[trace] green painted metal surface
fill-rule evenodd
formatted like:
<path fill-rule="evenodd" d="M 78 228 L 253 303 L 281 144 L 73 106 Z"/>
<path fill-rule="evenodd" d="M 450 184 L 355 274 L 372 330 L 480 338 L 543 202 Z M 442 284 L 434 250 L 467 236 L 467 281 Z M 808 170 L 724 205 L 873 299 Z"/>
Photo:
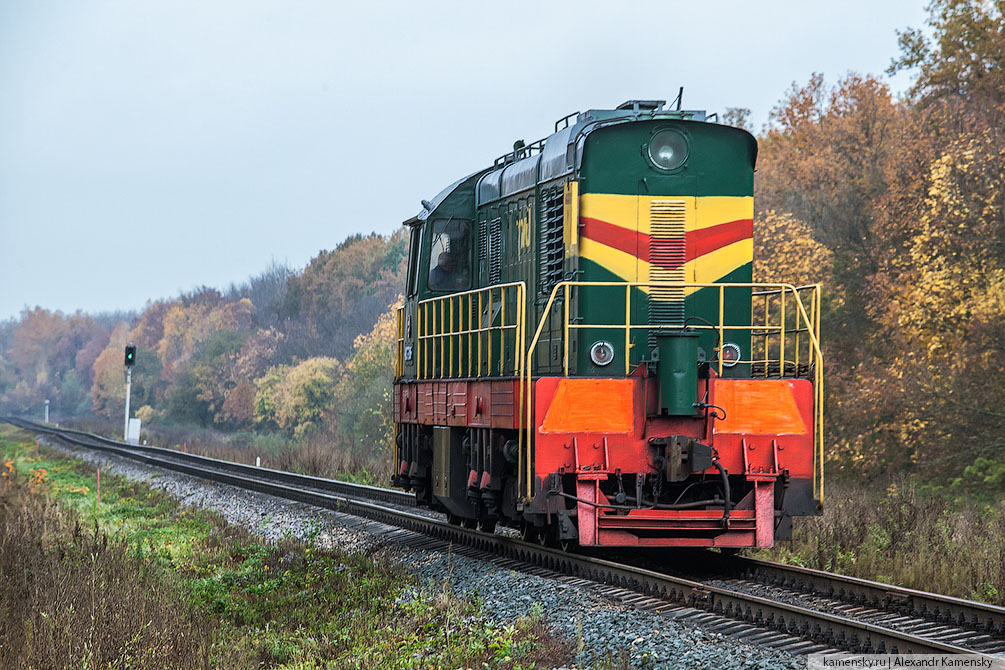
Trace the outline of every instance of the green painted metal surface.
<path fill-rule="evenodd" d="M 753 191 L 753 176 L 757 150 L 756 141 L 747 131 L 715 124 L 683 121 L 660 121 L 656 120 L 614 125 L 594 131 L 587 138 L 580 174 L 581 192 L 639 195 L 751 196 Z M 661 171 L 649 161 L 647 154 L 649 140 L 656 132 L 670 127 L 684 134 L 689 144 L 689 155 L 682 167 L 670 172 Z"/>

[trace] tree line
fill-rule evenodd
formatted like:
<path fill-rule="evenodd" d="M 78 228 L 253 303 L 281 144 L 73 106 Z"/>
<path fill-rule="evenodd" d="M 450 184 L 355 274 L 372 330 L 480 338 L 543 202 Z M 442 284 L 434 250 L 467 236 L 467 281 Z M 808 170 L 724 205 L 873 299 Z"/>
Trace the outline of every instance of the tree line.
<path fill-rule="evenodd" d="M 116 419 L 124 413 L 123 349 L 129 341 L 137 345 L 131 404 L 142 421 L 236 430 L 275 430 L 297 438 L 312 432 L 330 435 L 352 448 L 390 435 L 390 378 L 393 372 L 393 321 L 389 306 L 397 301 L 405 270 L 406 238 L 400 233 L 389 237 L 353 235 L 331 251 L 323 251 L 298 273 L 276 264 L 241 285 L 222 291 L 203 287 L 170 299 L 150 303 L 138 314 L 90 315 L 79 312 L 69 316 L 37 307 L 23 312 L 19 318 L 0 325 L 0 412 L 38 416 L 44 400 L 50 400 L 53 419 L 96 415 Z"/>

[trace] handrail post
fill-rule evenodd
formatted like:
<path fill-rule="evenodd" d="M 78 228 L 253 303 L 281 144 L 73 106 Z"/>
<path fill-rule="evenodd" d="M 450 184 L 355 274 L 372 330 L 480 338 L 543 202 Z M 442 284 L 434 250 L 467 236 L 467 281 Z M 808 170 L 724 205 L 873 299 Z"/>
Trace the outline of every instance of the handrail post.
<path fill-rule="evenodd" d="M 467 364 L 468 376 L 470 377 L 474 376 L 473 357 L 473 338 L 474 332 L 472 324 L 472 312 L 474 295 L 470 293 L 467 296 L 467 307 L 466 312 L 467 328 L 465 329 L 467 336 L 467 342 L 466 353 L 468 365 Z"/>
<path fill-rule="evenodd" d="M 563 371 L 564 376 L 569 376 L 569 352 L 570 344 L 569 340 L 570 294 L 570 288 L 567 283 L 563 288 L 564 293 L 563 339 Z"/>
<path fill-rule="evenodd" d="M 763 375 L 766 379 L 769 375 L 769 355 L 770 337 L 769 324 L 770 326 L 769 307 L 770 293 L 764 292 L 764 320 L 763 324 L 764 332 L 763 336 L 764 356 L 764 366 Z"/>
<path fill-rule="evenodd" d="M 426 306 L 420 303 L 417 307 L 417 315 L 416 324 L 418 348 L 418 360 L 416 361 L 417 377 L 420 379 L 425 379 L 425 360 L 426 362 L 425 349 L 426 341 L 424 337 L 423 319 L 426 313 Z"/>
<path fill-rule="evenodd" d="M 780 378 L 785 378 L 785 351 L 786 329 L 786 322 L 785 297 L 787 288 L 783 286 L 780 295 L 780 370 Z"/>
<path fill-rule="evenodd" d="M 529 501 L 533 495 L 531 471 L 531 445 L 533 433 L 532 382 L 532 369 L 533 354 L 560 288 L 567 286 L 569 282 L 564 281 L 558 283 L 552 290 L 534 334 L 526 349 L 524 373 L 524 380 L 521 384 L 523 399 L 526 403 L 524 417 L 524 430 L 520 432 L 518 467 L 518 472 L 524 474 L 522 486 L 518 483 L 518 490 L 523 492 L 524 500 Z"/>
<path fill-rule="evenodd" d="M 719 349 L 717 353 L 718 363 L 718 374 L 721 378 L 723 370 L 723 361 L 722 350 L 725 343 L 724 336 L 724 286 L 719 284 L 719 308 L 718 325 L 719 334 L 718 343 Z"/>
<path fill-rule="evenodd" d="M 502 376 L 504 369 L 506 329 L 506 292 L 504 287 L 500 291 L 501 308 L 500 327 L 499 369 L 499 375 Z"/>
<path fill-rule="evenodd" d="M 485 337 L 488 341 L 488 355 L 485 359 L 485 374 L 492 375 L 492 296 L 494 289 L 489 286 L 488 293 L 488 324 L 485 328 Z"/>
<path fill-rule="evenodd" d="M 625 314 L 626 318 L 625 333 L 625 371 L 626 377 L 630 372 L 631 328 L 631 285 L 626 283 L 625 290 Z"/>
<path fill-rule="evenodd" d="M 526 374 L 529 381 L 531 378 L 531 364 L 527 359 L 527 284 L 522 283 L 520 286 L 521 304 L 522 302 L 521 315 L 522 329 L 520 351 L 521 369 L 520 373 L 522 376 Z M 527 434 L 525 438 L 527 442 L 527 464 L 524 466 L 528 469 L 525 477 L 528 482 L 528 492 L 527 500 L 531 499 L 530 491 L 531 471 L 531 435 Z M 531 409 L 531 396 L 529 393 L 526 398 L 521 393 L 521 410 L 526 402 L 529 412 Z"/>
<path fill-rule="evenodd" d="M 795 364 L 794 376 L 799 376 L 800 350 L 800 319 L 798 311 L 795 316 L 794 343 L 794 366 Z M 807 322 L 807 328 L 810 326 Z M 798 299 L 798 291 L 796 295 Z"/>
<path fill-rule="evenodd" d="M 527 305 L 526 286 L 522 283 L 518 288 L 520 304 L 520 320 L 518 353 L 519 357 L 519 373 L 522 375 L 524 367 L 527 363 L 525 350 L 526 340 Z"/>
<path fill-rule="evenodd" d="M 482 321 L 483 306 L 482 303 L 482 292 L 479 290 L 478 297 L 478 318 L 477 343 L 477 352 L 478 356 L 477 361 L 477 376 L 481 377 L 482 371 L 482 344 L 484 335 Z"/>

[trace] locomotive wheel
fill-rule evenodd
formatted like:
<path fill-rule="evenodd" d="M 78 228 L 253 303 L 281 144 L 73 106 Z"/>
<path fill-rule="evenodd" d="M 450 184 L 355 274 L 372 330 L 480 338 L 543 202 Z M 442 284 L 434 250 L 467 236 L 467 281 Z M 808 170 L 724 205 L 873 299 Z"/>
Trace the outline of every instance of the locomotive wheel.
<path fill-rule="evenodd" d="M 483 532 L 490 534 L 494 534 L 497 523 L 497 520 L 481 520 L 478 524 L 478 528 Z"/>
<path fill-rule="evenodd" d="M 470 529 L 474 529 L 477 527 L 478 523 L 477 519 L 469 518 L 463 518 L 463 524 L 464 528 Z"/>
<path fill-rule="evenodd" d="M 553 524 L 537 530 L 537 535 L 536 539 L 538 544 L 543 547 L 556 548 L 564 552 L 574 551 L 576 544 L 571 540 L 559 538 L 559 530 L 557 524 Z"/>
<path fill-rule="evenodd" d="M 537 541 L 539 533 L 539 529 L 533 524 L 524 520 L 520 522 L 519 536 L 522 541 L 533 543 Z"/>

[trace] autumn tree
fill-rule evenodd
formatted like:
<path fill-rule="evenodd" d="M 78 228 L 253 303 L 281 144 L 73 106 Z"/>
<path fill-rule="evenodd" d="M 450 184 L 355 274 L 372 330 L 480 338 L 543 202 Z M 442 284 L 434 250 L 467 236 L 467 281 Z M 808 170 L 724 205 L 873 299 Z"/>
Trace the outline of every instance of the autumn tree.
<path fill-rule="evenodd" d="M 771 210 L 791 213 L 808 225 L 814 237 L 834 252 L 837 279 L 858 295 L 866 280 L 882 263 L 883 244 L 875 237 L 873 224 L 880 199 L 887 189 L 887 165 L 894 157 L 891 152 L 901 130 L 901 111 L 894 102 L 887 85 L 872 77 L 849 75 L 832 89 L 826 85 L 822 75 L 817 74 L 803 87 L 794 86 L 787 98 L 772 111 L 769 129 L 761 144 L 755 202 L 760 212 Z"/>
<path fill-rule="evenodd" d="M 95 357 L 107 340 L 107 331 L 91 317 L 79 312 L 68 316 L 37 307 L 23 312 L 19 321 L 9 326 L 4 339 L 7 345 L 4 350 L 10 381 L 0 382 L 0 402 L 18 412 L 27 411 L 45 399 L 50 400 L 53 416 L 72 416 L 88 410 L 87 393 L 91 383 L 91 366 Z"/>
<path fill-rule="evenodd" d="M 813 238 L 808 226 L 790 214 L 781 214 L 768 210 L 758 217 L 754 230 L 754 282 L 790 283 L 797 286 L 818 283 L 827 283 L 834 254 L 828 248 Z"/>
<path fill-rule="evenodd" d="M 396 339 L 396 325 L 394 308 L 380 316 L 370 332 L 355 339 L 353 356 L 347 364 L 335 390 L 335 402 L 330 410 L 337 415 L 336 430 L 341 445 L 358 452 L 367 449 L 390 448 L 393 437 L 392 395 Z"/>
<path fill-rule="evenodd" d="M 62 314 L 37 307 L 23 312 L 21 320 L 13 335 L 8 357 L 17 369 L 21 378 L 30 385 L 49 387 L 60 370 L 75 362 L 69 350 L 68 326 Z"/>
<path fill-rule="evenodd" d="M 727 107 L 723 114 L 722 121 L 725 125 L 729 125 L 746 130 L 749 132 L 753 132 L 750 118 L 752 113 L 749 108 L 733 107 Z"/>
<path fill-rule="evenodd" d="M 356 235 L 349 238 L 332 251 L 322 251 L 300 275 L 290 278 L 281 306 L 283 329 L 287 336 L 282 355 L 286 360 L 324 354 L 344 359 L 350 355 L 355 337 L 370 330 L 377 319 L 400 292 L 404 279 L 406 237 L 400 232 L 387 239 L 375 234 L 367 236 Z"/>
<path fill-rule="evenodd" d="M 928 194 L 919 217 L 920 228 L 908 251 L 914 270 L 914 280 L 901 286 L 895 295 L 897 324 L 903 353 L 898 360 L 906 392 L 912 400 L 907 417 L 916 428 L 911 436 L 914 441 L 952 443 L 956 460 L 996 454 L 1005 441 L 1005 364 L 1005 227 L 1005 144 L 999 131 L 988 129 L 978 138 L 961 138 L 931 165 Z M 940 450 L 932 449 L 928 455 L 938 463 L 946 462 Z"/>
<path fill-rule="evenodd" d="M 243 333 L 233 330 L 218 330 L 202 341 L 183 369 L 178 374 L 168 393 L 166 406 L 168 417 L 180 422 L 197 423 L 204 427 L 214 424 L 225 423 L 224 408 L 228 394 L 234 385 L 230 381 L 229 371 L 234 357 L 243 345 L 247 336 Z"/>
<path fill-rule="evenodd" d="M 251 323 L 254 311 L 251 301 L 245 298 L 233 303 L 222 302 L 217 294 L 180 300 L 168 307 L 163 318 L 163 335 L 157 345 L 157 350 L 161 360 L 166 378 L 170 381 L 185 370 L 187 364 L 197 352 L 200 346 L 220 331 L 246 332 Z"/>
<path fill-rule="evenodd" d="M 261 425 L 277 427 L 296 437 L 324 429 L 325 416 L 329 415 L 334 397 L 335 387 L 343 368 L 338 360 L 330 357 L 313 357 L 295 365 L 281 365 L 270 368 L 263 377 L 257 380 L 255 419 Z"/>
<path fill-rule="evenodd" d="M 255 307 L 255 325 L 261 328 L 275 327 L 278 323 L 280 307 L 286 292 L 288 282 L 294 276 L 294 272 L 284 264 L 279 263 L 274 260 L 265 270 L 253 276 L 240 286 L 232 286 L 227 296 L 230 300 L 235 301 L 245 298 L 249 299 Z"/>
<path fill-rule="evenodd" d="M 979 114 L 993 114 L 992 124 L 997 124 L 1005 114 L 1005 4 L 999 0 L 933 0 L 928 9 L 932 38 L 927 37 L 922 30 L 909 28 L 899 33 L 900 55 L 892 63 L 887 72 L 916 71 L 916 79 L 911 91 L 915 101 L 924 108 L 947 103 L 953 111 L 967 113 L 971 121 Z"/>
<path fill-rule="evenodd" d="M 111 331 L 108 344 L 95 361 L 93 368 L 93 381 L 91 390 L 94 412 L 112 417 L 124 412 L 124 391 L 125 383 L 123 361 L 123 350 L 129 340 L 130 330 L 128 323 L 121 322 Z"/>
<path fill-rule="evenodd" d="M 284 338 L 283 334 L 272 328 L 267 328 L 255 332 L 245 339 L 239 350 L 230 355 L 226 369 L 227 374 L 225 397 L 217 422 L 236 427 L 244 427 L 250 425 L 255 415 L 255 398 L 257 390 L 254 381 L 262 376 L 270 366 L 274 364 L 278 348 Z"/>

